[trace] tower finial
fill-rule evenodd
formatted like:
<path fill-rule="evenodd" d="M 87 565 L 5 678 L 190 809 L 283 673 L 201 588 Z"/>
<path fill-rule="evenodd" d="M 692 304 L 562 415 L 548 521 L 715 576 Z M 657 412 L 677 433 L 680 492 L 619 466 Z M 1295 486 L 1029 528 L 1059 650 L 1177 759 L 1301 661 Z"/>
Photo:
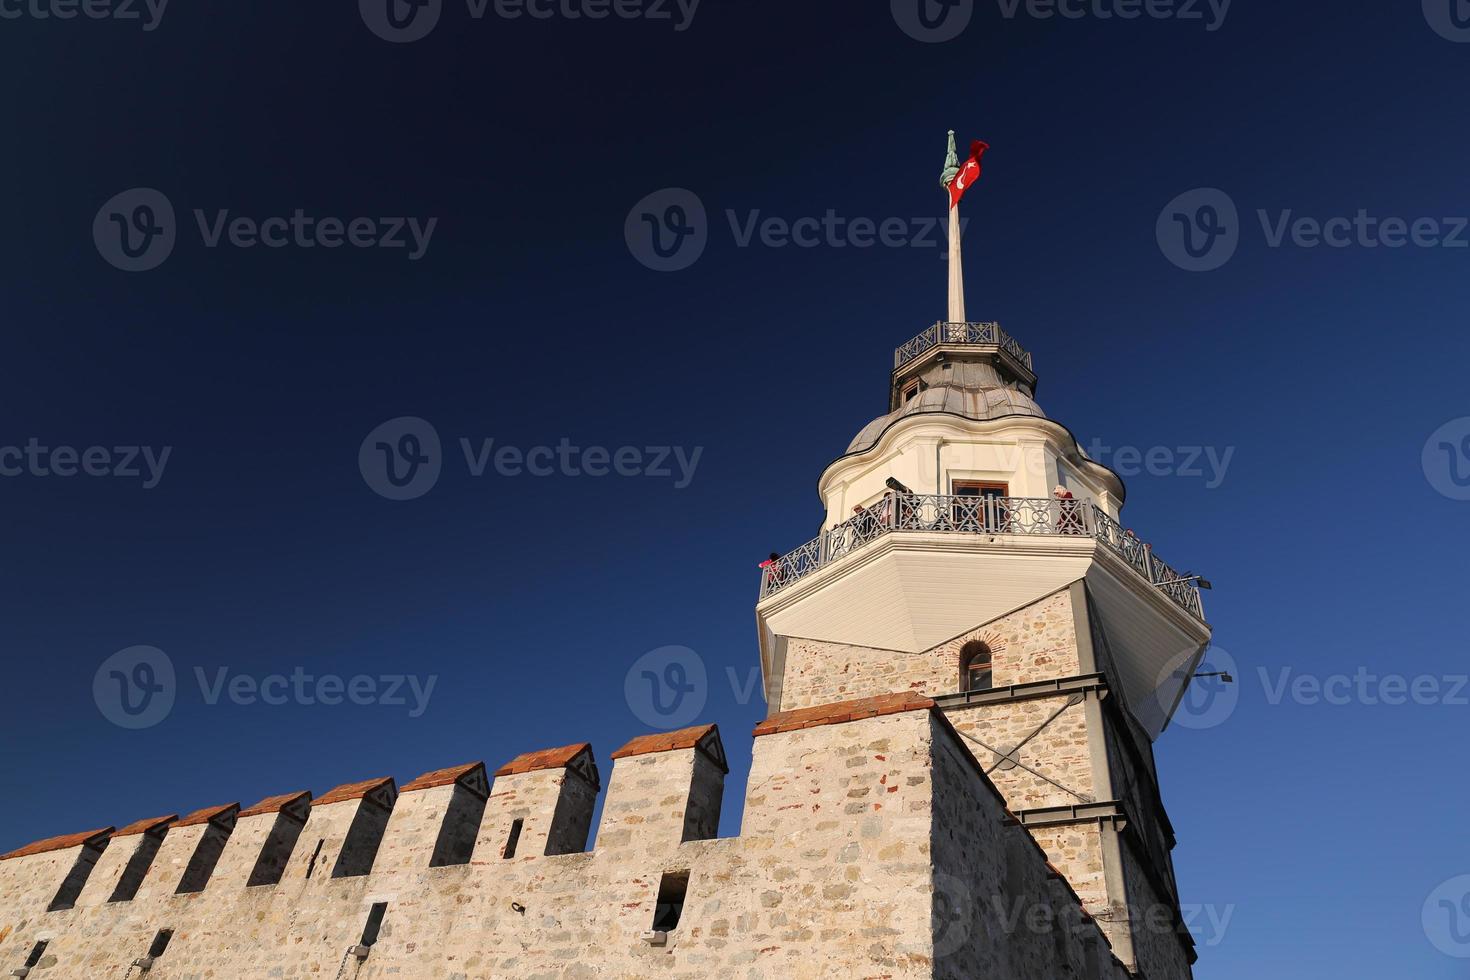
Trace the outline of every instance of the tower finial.
<path fill-rule="evenodd" d="M 948 151 L 944 170 L 941 176 L 941 183 L 950 200 L 949 221 L 949 237 L 950 241 L 949 264 L 948 322 L 966 322 L 961 249 L 961 228 L 958 212 L 959 202 L 969 188 L 981 176 L 981 160 L 989 145 L 979 140 L 972 142 L 970 156 L 961 164 L 957 154 L 953 129 L 948 133 Z"/>

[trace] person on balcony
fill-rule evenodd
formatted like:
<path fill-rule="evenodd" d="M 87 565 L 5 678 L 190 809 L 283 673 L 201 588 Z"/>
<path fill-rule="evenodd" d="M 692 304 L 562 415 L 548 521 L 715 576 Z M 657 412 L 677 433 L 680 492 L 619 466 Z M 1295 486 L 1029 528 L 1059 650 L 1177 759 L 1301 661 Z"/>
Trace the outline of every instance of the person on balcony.
<path fill-rule="evenodd" d="M 1058 525 L 1058 533 L 1068 535 L 1079 535 L 1084 533 L 1084 527 L 1080 507 L 1070 490 L 1059 484 L 1053 489 L 1053 495 L 1059 502 Z"/>
<path fill-rule="evenodd" d="M 766 578 L 768 590 L 773 589 L 781 584 L 782 577 L 780 569 L 780 553 L 772 552 L 767 560 L 760 563 L 759 566 Z"/>

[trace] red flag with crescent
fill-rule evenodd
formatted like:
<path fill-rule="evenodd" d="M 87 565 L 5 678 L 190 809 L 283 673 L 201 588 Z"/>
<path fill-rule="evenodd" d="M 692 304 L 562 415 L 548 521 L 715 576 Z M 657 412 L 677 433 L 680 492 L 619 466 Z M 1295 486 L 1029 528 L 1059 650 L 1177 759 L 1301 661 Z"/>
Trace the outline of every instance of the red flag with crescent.
<path fill-rule="evenodd" d="M 970 156 L 961 166 L 958 173 L 950 185 L 951 208 L 958 206 L 966 191 L 981 177 L 983 156 L 990 146 L 985 141 L 977 140 L 972 142 Z"/>

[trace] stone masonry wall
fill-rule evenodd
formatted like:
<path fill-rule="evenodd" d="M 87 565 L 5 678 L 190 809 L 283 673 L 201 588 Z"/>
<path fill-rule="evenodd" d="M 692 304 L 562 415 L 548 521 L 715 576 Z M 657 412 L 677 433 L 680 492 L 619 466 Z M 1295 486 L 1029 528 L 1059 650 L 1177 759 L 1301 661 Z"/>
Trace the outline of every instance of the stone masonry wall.
<path fill-rule="evenodd" d="M 1079 674 L 1075 620 L 1068 588 L 927 650 L 915 653 L 797 638 L 788 638 L 779 709 L 783 711 L 908 689 L 931 697 L 959 691 L 959 650 L 969 641 L 979 639 L 990 647 L 994 663 L 993 686 L 1000 687 Z"/>
<path fill-rule="evenodd" d="M 231 876 L 197 894 L 171 894 L 178 866 L 161 864 L 151 899 L 45 911 L 53 892 L 78 859 L 79 845 L 0 861 L 0 971 L 16 969 L 39 938 L 50 943 L 31 980 L 101 980 L 146 976 L 147 980 L 452 980 L 583 978 L 968 978 L 979 963 L 996 976 L 1122 980 L 1126 975 L 1024 830 L 1007 822 L 1000 798 L 949 724 L 922 699 L 896 697 L 821 707 L 819 720 L 774 716 L 758 731 L 740 838 L 698 839 L 709 825 L 709 789 L 724 752 L 712 753 L 708 726 L 617 753 L 597 845 L 591 852 L 546 855 L 553 816 L 592 785 L 562 769 L 517 771 L 496 778 L 470 863 L 430 868 L 441 821 L 452 819 L 454 790 L 445 785 L 408 785 L 395 803 L 391 786 L 371 784 L 392 810 L 370 875 L 334 878 L 318 850 L 341 848 L 346 831 L 374 800 L 334 791 L 311 809 L 280 883 L 245 887 L 239 877 L 260 848 L 273 813 L 246 811 L 218 866 Z M 1025 906 L 1050 908 L 1073 928 L 1051 931 L 997 929 L 988 913 L 974 908 L 962 933 L 951 931 L 950 881 L 979 896 L 1000 890 Z M 682 916 L 663 946 L 648 941 L 664 879 L 688 881 Z M 507 816 L 503 783 L 515 786 L 527 830 L 513 858 L 502 856 Z M 362 962 L 349 953 L 375 903 L 387 905 L 378 940 Z M 165 954 L 144 975 L 128 964 L 145 953 L 159 929 L 175 931 Z M 527 792 L 526 778 L 548 773 L 541 794 Z"/>

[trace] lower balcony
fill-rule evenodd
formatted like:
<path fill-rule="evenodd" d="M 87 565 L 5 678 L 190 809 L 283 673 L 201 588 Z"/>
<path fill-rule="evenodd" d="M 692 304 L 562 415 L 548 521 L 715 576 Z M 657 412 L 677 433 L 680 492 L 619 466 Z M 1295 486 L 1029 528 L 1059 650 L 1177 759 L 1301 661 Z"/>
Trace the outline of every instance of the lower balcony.
<path fill-rule="evenodd" d="M 1091 538 L 1105 545 L 1145 581 L 1199 621 L 1205 621 L 1198 584 L 1155 556 L 1151 547 L 1087 499 L 1024 498 L 909 494 L 889 491 L 879 503 L 763 567 L 760 594 L 763 601 L 808 576 L 856 552 L 889 533 L 919 532 L 993 536 L 1010 535 Z"/>

